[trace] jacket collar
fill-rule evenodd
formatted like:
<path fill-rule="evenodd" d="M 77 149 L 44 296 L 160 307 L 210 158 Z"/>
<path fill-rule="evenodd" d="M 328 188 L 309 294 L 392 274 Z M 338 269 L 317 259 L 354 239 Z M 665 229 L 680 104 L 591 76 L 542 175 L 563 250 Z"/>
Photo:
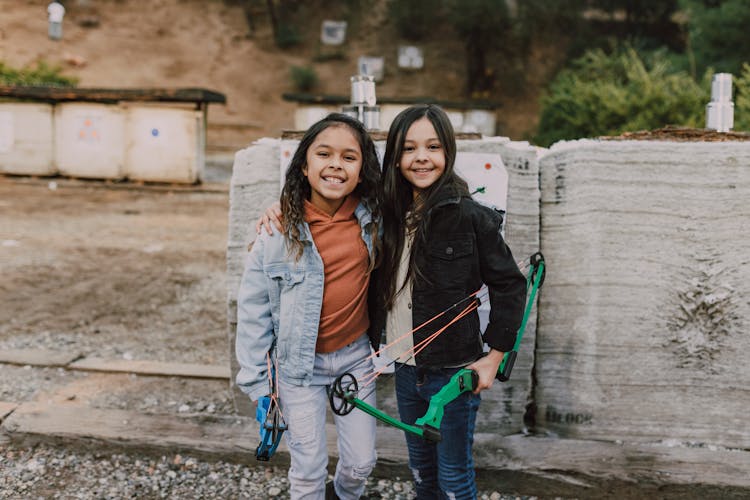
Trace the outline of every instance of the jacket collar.
<path fill-rule="evenodd" d="M 437 194 L 435 204 L 430 208 L 430 212 L 435 209 L 443 206 L 450 205 L 454 205 L 459 203 L 464 196 L 457 192 L 455 188 L 449 187 L 443 187 Z"/>

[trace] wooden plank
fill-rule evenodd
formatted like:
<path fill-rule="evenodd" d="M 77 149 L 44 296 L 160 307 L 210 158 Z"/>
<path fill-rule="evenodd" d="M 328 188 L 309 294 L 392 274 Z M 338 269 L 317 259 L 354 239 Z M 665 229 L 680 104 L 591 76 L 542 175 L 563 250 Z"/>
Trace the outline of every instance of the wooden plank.
<path fill-rule="evenodd" d="M 8 416 L 12 412 L 18 407 L 18 403 L 4 402 L 0 400 L 0 422 L 2 422 L 6 416 Z"/>
<path fill-rule="evenodd" d="M 121 360 L 97 358 L 83 358 L 68 365 L 68 368 L 77 370 L 132 373 L 145 375 L 166 376 L 176 376 L 196 378 L 209 378 L 228 379 L 230 375 L 229 366 L 182 363 L 171 363 L 155 361 Z"/>
<path fill-rule="evenodd" d="M 80 352 L 74 351 L 56 351 L 44 349 L 5 349 L 0 351 L 0 363 L 22 365 L 45 366 L 65 366 L 81 356 Z"/>
<path fill-rule="evenodd" d="M 241 417 L 225 417 L 195 418 L 170 415 L 157 415 L 118 410 L 95 409 L 79 405 L 62 405 L 39 403 L 24 403 L 2 423 L 2 428 L 14 440 L 20 440 L 25 437 L 34 440 L 50 442 L 84 442 L 147 450 L 169 450 L 175 452 L 193 450 L 217 454 L 230 453 L 248 454 L 254 452 L 257 442 L 250 419 Z"/>
<path fill-rule="evenodd" d="M 32 403 L 21 404 L 2 425 L 2 429 L 15 441 L 92 444 L 148 451 L 175 453 L 180 452 L 238 460 L 255 462 L 254 453 L 259 441 L 258 424 L 254 418 L 235 416 L 186 416 L 167 414 L 152 414 L 112 409 L 96 409 L 76 404 Z M 393 429 L 379 429 L 378 453 L 385 467 L 406 463 L 405 445 L 393 447 L 390 443 L 402 433 Z M 272 461 L 273 465 L 289 465 L 288 450 L 283 440 Z M 335 425 L 327 424 L 328 450 L 337 457 Z"/>
<path fill-rule="evenodd" d="M 224 94 L 207 89 L 197 88 L 180 88 L 176 89 L 156 88 L 134 88 L 128 89 L 106 88 L 48 87 L 22 86 L 0 86 L 0 97 L 37 100 L 52 102 L 72 101 L 113 103 L 121 101 L 156 102 L 226 103 L 226 98 Z"/>

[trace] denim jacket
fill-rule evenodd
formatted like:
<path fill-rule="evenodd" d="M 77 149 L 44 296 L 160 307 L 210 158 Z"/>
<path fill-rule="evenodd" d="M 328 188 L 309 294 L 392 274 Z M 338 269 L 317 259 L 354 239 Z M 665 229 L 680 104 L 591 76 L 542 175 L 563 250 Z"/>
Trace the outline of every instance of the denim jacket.
<path fill-rule="evenodd" d="M 303 254 L 298 261 L 289 255 L 284 236 L 277 231 L 271 236 L 264 232 L 258 236 L 247 258 L 238 296 L 238 310 L 236 340 L 236 354 L 240 369 L 236 378 L 237 386 L 254 400 L 270 393 L 268 366 L 266 355 L 275 349 L 278 362 L 278 376 L 286 382 L 295 385 L 310 385 L 312 378 L 316 345 L 322 302 L 324 282 L 323 262 L 313 240 L 307 222 L 300 225 L 300 238 L 304 245 Z M 371 212 L 361 201 L 353 212 L 360 225 L 362 238 L 371 254 L 372 242 L 370 232 Z"/>

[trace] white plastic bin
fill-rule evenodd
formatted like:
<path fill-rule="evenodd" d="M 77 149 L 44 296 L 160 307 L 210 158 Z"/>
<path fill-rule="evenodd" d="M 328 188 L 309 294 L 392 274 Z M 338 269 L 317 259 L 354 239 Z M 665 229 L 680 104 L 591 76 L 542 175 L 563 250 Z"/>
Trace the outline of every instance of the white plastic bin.
<path fill-rule="evenodd" d="M 22 175 L 53 175 L 57 171 L 54 165 L 53 138 L 53 108 L 51 104 L 0 102 L 0 172 L 4 173 Z"/>
<path fill-rule="evenodd" d="M 121 106 L 90 103 L 71 102 L 58 104 L 55 111 L 55 158 L 60 174 L 84 178 L 117 179 L 124 177 L 124 165 L 125 153 L 124 142 L 125 116 Z"/>
<path fill-rule="evenodd" d="M 125 167 L 125 175 L 132 180 L 162 182 L 195 183 L 202 179 L 205 163 L 205 133 L 203 112 L 176 106 L 139 104 L 128 106 L 127 113 Z"/>

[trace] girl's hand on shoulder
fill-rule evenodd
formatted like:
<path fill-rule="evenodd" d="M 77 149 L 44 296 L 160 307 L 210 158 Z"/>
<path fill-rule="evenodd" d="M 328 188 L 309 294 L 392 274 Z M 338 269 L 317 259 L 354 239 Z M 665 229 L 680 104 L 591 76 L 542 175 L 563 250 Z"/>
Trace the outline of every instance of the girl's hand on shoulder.
<path fill-rule="evenodd" d="M 480 379 L 474 392 L 474 394 L 478 394 L 482 391 L 491 387 L 495 379 L 499 367 L 503 359 L 505 353 L 492 349 L 491 349 L 487 355 L 479 359 L 466 368 L 476 371 Z"/>
<path fill-rule="evenodd" d="M 282 215 L 279 201 L 274 203 L 274 204 L 268 207 L 256 223 L 256 234 L 260 234 L 263 228 L 264 228 L 269 235 L 273 235 L 272 224 L 280 232 L 284 231 L 281 224 Z"/>

